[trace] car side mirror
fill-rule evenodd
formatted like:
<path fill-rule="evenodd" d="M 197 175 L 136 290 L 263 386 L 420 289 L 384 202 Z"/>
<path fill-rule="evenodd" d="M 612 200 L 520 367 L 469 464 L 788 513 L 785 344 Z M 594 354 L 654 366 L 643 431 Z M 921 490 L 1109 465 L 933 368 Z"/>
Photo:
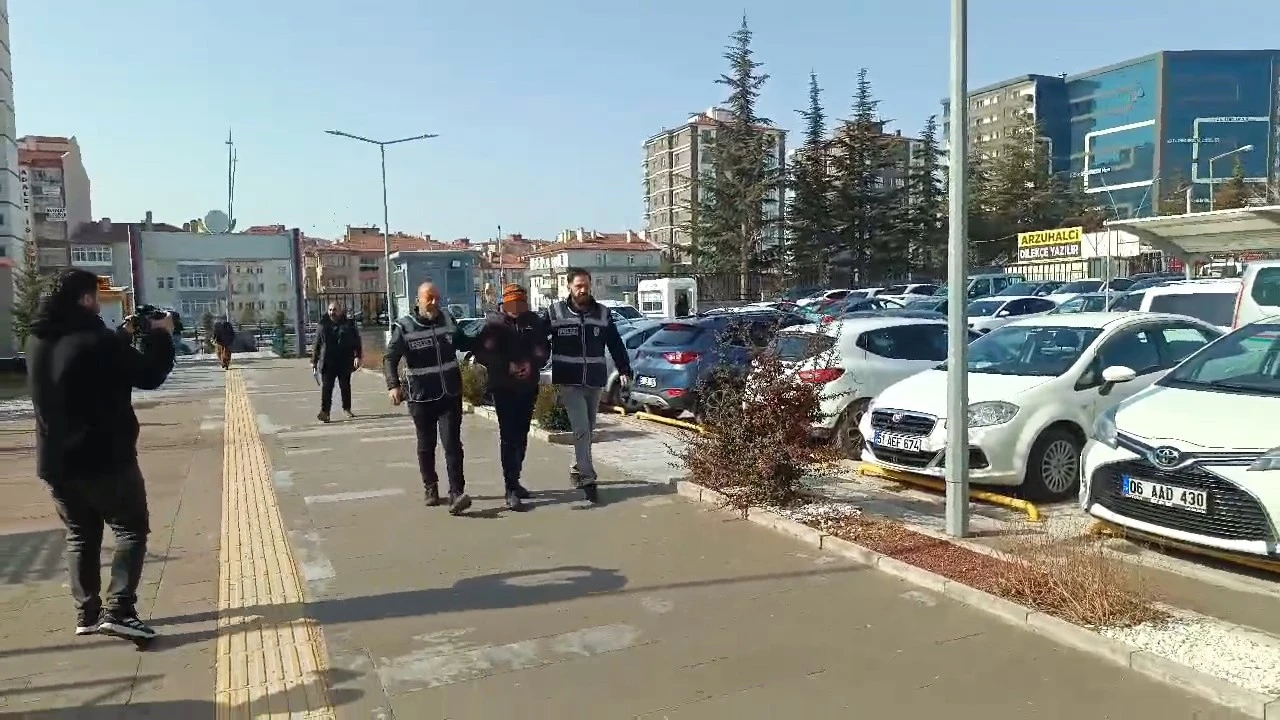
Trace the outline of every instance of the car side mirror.
<path fill-rule="evenodd" d="M 1000 310 L 996 316 L 1001 318 L 1010 316 L 1011 312 L 1008 310 Z"/>
<path fill-rule="evenodd" d="M 1102 373 L 1103 382 L 1099 389 L 1099 394 L 1103 396 L 1110 394 L 1116 385 L 1131 381 L 1136 378 L 1137 374 L 1134 370 L 1125 366 L 1111 366 L 1104 369 Z"/>

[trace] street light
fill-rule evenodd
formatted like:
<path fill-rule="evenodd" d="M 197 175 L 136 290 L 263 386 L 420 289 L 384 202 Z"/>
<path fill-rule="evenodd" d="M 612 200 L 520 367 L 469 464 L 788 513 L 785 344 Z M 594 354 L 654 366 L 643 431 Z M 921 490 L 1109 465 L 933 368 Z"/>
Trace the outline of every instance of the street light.
<path fill-rule="evenodd" d="M 1254 147 L 1251 143 L 1230 151 L 1211 157 L 1208 161 L 1209 206 L 1210 211 L 1214 211 L 1215 196 L 1213 162 L 1236 154 L 1253 151 Z"/>
<path fill-rule="evenodd" d="M 946 491 L 946 531 L 953 537 L 967 536 L 969 515 L 968 481 L 967 362 L 967 272 L 968 268 L 967 201 L 968 102 L 967 95 L 967 0 L 951 0 L 951 85 L 949 114 L 950 132 L 949 163 L 948 314 L 948 330 L 945 483 Z"/>
<path fill-rule="evenodd" d="M 389 227 L 386 170 L 386 146 L 439 137 L 435 134 L 424 134 L 387 141 L 379 141 L 337 130 L 326 130 L 327 134 L 351 139 L 378 146 L 380 152 L 383 211 L 384 268 L 386 299 L 386 309 L 388 324 L 388 337 L 390 330 L 390 324 L 394 321 L 393 312 L 393 300 L 390 261 L 391 249 L 389 239 Z"/>

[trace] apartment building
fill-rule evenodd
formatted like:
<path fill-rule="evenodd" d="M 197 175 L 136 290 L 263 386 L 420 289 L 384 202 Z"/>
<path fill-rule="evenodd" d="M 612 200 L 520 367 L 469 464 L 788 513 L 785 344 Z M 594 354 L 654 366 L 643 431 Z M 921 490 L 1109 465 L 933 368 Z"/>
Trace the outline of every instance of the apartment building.
<path fill-rule="evenodd" d="M 23 245 L 28 235 L 29 223 L 23 200 L 23 183 L 21 179 L 16 131 L 8 11 L 8 0 L 0 0 L 0 157 L 3 161 L 3 167 L 0 171 L 0 257 L 7 258 L 20 265 L 23 251 Z M 0 284 L 0 295 L 7 293 L 11 285 Z M 8 337 L 9 333 L 0 330 L 0 337 Z"/>
<path fill-rule="evenodd" d="M 690 208 L 696 197 L 695 179 L 715 167 L 710 149 L 720 125 L 730 119 L 728 112 L 717 107 L 691 117 L 682 125 L 650 137 L 644 144 L 643 176 L 645 233 L 647 240 L 666 251 L 679 263 L 688 259 L 681 249 L 688 246 L 689 239 L 685 230 L 691 218 Z M 770 163 L 781 169 L 786 169 L 786 131 L 772 126 L 763 126 L 759 128 L 769 150 Z M 784 209 L 784 183 L 780 182 L 778 188 L 770 194 L 773 201 L 765 208 L 771 220 L 780 220 Z M 767 247 L 779 243 L 783 236 L 780 222 L 772 223 L 762 244 Z"/>
<path fill-rule="evenodd" d="M 41 268 L 53 270 L 71 265 L 70 239 L 81 225 L 92 222 L 90 183 L 76 138 L 51 136 L 24 136 L 17 140 L 19 170 L 23 191 L 23 202 L 27 209 L 38 252 L 38 261 Z"/>
<path fill-rule="evenodd" d="M 536 309 L 544 308 L 567 295 L 567 270 L 571 267 L 582 267 L 593 275 L 593 295 L 599 300 L 632 300 L 638 284 L 637 274 L 657 272 L 661 263 L 662 248 L 630 230 L 620 233 L 604 233 L 579 229 L 560 232 L 556 241 L 532 253 L 528 259 L 529 267 L 530 303 Z"/>
<path fill-rule="evenodd" d="M 384 268 L 384 241 L 380 227 L 373 226 L 348 226 L 342 239 L 330 242 L 319 241 L 308 245 L 308 270 L 314 273 L 314 281 L 308 276 L 307 285 L 319 294 L 386 292 Z M 432 240 L 429 235 L 415 235 L 397 232 L 389 236 L 392 253 L 446 249 L 469 248 L 468 242 L 440 243 Z"/>
<path fill-rule="evenodd" d="M 998 152 L 999 143 L 1028 118 L 1039 124 L 1044 132 L 1042 139 L 1056 165 L 1065 163 L 1064 147 L 1054 147 L 1054 140 L 1059 134 L 1059 126 L 1064 123 L 1068 104 L 1062 77 L 1030 74 L 1016 77 L 980 88 L 969 93 L 968 144 L 987 155 Z M 950 101 L 944 98 L 941 118 L 943 133 L 942 144 L 944 151 L 949 151 L 951 132 L 949 115 Z"/>

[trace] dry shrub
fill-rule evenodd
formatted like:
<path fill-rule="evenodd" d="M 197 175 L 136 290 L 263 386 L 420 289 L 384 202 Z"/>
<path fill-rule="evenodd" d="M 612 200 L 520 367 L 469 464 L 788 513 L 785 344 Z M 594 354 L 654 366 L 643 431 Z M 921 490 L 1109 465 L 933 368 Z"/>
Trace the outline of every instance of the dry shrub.
<path fill-rule="evenodd" d="M 1101 542 L 1089 537 L 1054 538 L 1050 533 L 1032 531 L 1011 533 L 1003 550 L 1013 560 L 995 580 L 1005 596 L 1024 598 L 1023 603 L 1040 608 L 1049 608 L 1055 615 L 1084 625 L 1122 627 L 1160 619 L 1165 615 L 1156 608 L 1150 591 L 1132 566 L 1109 555 Z"/>
<path fill-rule="evenodd" d="M 1168 618 L 1141 587 L 1136 587 L 1120 562 L 1106 556 L 1098 544 L 1077 540 L 1055 544 L 1042 533 L 1018 536 L 1004 558 L 985 554 L 939 538 L 924 535 L 887 520 L 857 516 L 823 524 L 820 530 L 947 578 L 1079 625 L 1091 627 L 1124 627 Z"/>
<path fill-rule="evenodd" d="M 473 405 L 480 405 L 484 404 L 486 393 L 487 378 L 485 368 L 477 363 L 461 364 L 462 394 L 463 399 Z"/>
<path fill-rule="evenodd" d="M 560 432 L 569 431 L 571 426 L 567 412 L 559 400 L 555 386 L 543 384 L 539 388 L 534 408 L 534 420 L 540 428 L 552 432 Z"/>
<path fill-rule="evenodd" d="M 799 499 L 804 488 L 802 479 L 813 467 L 831 460 L 830 450 L 810 442 L 810 425 L 821 418 L 822 386 L 797 381 L 772 352 L 758 354 L 746 378 L 741 369 L 723 365 L 715 369 L 698 386 L 705 432 L 684 432 L 685 445 L 672 451 L 695 482 L 725 495 L 728 506 L 745 513 L 749 507 L 788 507 Z M 734 342 L 729 329 L 718 342 Z"/>

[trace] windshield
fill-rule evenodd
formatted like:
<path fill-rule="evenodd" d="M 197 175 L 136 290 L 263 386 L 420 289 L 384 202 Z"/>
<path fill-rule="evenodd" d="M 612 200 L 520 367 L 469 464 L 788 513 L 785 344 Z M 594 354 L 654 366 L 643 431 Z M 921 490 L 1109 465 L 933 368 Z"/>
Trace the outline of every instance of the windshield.
<path fill-rule="evenodd" d="M 909 286 L 904 284 L 902 285 L 895 285 L 887 287 L 881 291 L 881 294 L 888 295 L 898 295 L 905 294 Z"/>
<path fill-rule="evenodd" d="M 967 315 L 975 317 L 988 317 L 993 316 L 1008 302 L 1005 300 L 978 300 L 970 303 L 967 307 Z"/>
<path fill-rule="evenodd" d="M 627 319 L 634 319 L 642 317 L 642 314 L 636 309 L 628 305 L 623 305 L 621 306 L 614 306 L 610 308 L 611 312 L 615 315 Z"/>
<path fill-rule="evenodd" d="M 835 338 L 829 335 L 818 333 L 790 332 L 792 333 L 779 333 L 774 339 L 774 351 L 778 359 L 785 362 L 798 362 L 817 355 L 830 349 L 834 344 Z"/>
<path fill-rule="evenodd" d="M 1102 332 L 1099 328 L 1010 325 L 995 330 L 971 342 L 968 348 L 968 372 L 975 373 L 1026 376 L 1055 376 L 1065 374 Z M 938 369 L 946 369 L 944 364 Z"/>
<path fill-rule="evenodd" d="M 1034 294 L 1038 286 L 1030 283 L 1016 283 L 1007 287 L 1003 290 L 996 294 L 999 296 L 1030 296 Z"/>
<path fill-rule="evenodd" d="M 1082 280 L 1068 283 L 1056 289 L 1054 293 L 1059 294 L 1093 292 L 1098 291 L 1102 286 L 1102 282 L 1098 280 Z"/>
<path fill-rule="evenodd" d="M 940 301 L 939 299 L 931 297 L 929 298 L 911 300 L 906 303 L 906 308 L 914 310 L 933 310 L 942 303 L 945 303 L 945 300 Z"/>
<path fill-rule="evenodd" d="M 1220 327 L 1230 327 L 1234 320 L 1235 303 L 1237 292 L 1197 292 L 1196 293 L 1159 295 L 1152 296 L 1148 311 L 1170 313 L 1190 316 Z"/>
<path fill-rule="evenodd" d="M 1100 312 L 1105 310 L 1106 306 L 1106 296 L 1096 295 L 1077 297 L 1069 299 L 1065 301 L 1048 314 L 1066 314 L 1086 312 Z"/>
<path fill-rule="evenodd" d="M 1156 384 L 1165 386 L 1272 396 L 1280 395 L 1280 323 L 1254 323 L 1243 327 L 1206 346 L 1183 362 Z"/>

